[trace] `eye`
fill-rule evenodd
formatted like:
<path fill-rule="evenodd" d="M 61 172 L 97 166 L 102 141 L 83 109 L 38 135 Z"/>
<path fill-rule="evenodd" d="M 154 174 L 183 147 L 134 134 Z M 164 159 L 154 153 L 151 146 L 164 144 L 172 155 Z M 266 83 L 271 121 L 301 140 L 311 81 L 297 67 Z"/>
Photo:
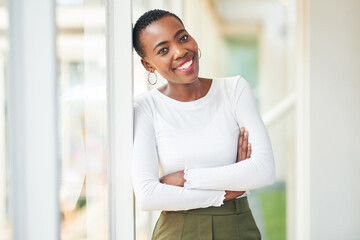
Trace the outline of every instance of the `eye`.
<path fill-rule="evenodd" d="M 159 54 L 164 54 L 169 50 L 167 48 L 163 48 L 159 50 L 158 53 Z"/>
<path fill-rule="evenodd" d="M 180 42 L 184 42 L 187 41 L 189 36 L 188 35 L 184 35 L 180 38 Z"/>

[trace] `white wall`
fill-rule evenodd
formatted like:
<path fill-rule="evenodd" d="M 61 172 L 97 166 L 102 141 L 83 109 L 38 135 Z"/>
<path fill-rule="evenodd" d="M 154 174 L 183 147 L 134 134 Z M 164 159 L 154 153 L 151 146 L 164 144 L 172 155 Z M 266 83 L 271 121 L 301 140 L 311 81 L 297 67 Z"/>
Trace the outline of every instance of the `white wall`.
<path fill-rule="evenodd" d="M 7 190 L 6 177 L 7 179 L 6 168 L 7 170 L 6 161 L 6 150 L 5 139 L 6 135 L 5 130 L 5 92 L 5 75 L 4 70 L 5 61 L 4 56 L 2 52 L 0 52 L 0 209 L 2 209 L 0 216 L 0 232 L 5 228 L 7 221 L 7 216 L 6 212 L 7 206 L 6 207 Z M 4 237 L 3 236 L 0 235 L 0 237 Z"/>
<path fill-rule="evenodd" d="M 360 233 L 360 153 L 359 149 L 360 141 L 360 44 L 360 0 L 330 1 L 319 0 L 310 2 L 310 80 L 309 84 L 310 90 L 310 236 L 312 240 L 322 239 L 333 240 L 343 239 L 350 240 L 359 239 Z"/>

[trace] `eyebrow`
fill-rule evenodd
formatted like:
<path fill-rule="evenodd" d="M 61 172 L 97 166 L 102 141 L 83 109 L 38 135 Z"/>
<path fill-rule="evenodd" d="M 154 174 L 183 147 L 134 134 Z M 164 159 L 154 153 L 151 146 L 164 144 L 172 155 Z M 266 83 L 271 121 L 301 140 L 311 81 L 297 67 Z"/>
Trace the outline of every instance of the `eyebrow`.
<path fill-rule="evenodd" d="M 154 52 L 155 50 L 155 49 L 162 45 L 166 44 L 167 43 L 169 42 L 167 41 L 163 41 L 157 44 L 156 45 L 153 50 Z M 181 29 L 175 33 L 174 38 L 175 38 L 183 32 L 187 30 L 184 29 Z"/>

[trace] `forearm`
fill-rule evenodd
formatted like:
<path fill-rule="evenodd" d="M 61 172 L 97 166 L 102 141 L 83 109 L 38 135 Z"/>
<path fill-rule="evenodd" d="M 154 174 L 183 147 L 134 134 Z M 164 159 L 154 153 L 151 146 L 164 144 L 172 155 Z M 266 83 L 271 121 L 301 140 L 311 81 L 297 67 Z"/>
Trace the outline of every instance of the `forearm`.
<path fill-rule="evenodd" d="M 226 166 L 214 168 L 210 168 L 192 169 L 185 171 L 185 181 L 184 187 L 190 189 L 204 189 L 223 190 L 244 191 L 258 188 L 272 184 L 275 180 L 275 171 L 271 165 L 264 164 L 259 166 L 255 164 L 250 163 L 251 159 Z"/>
<path fill-rule="evenodd" d="M 221 206 L 225 198 L 225 191 L 208 190 L 186 189 L 185 188 L 161 183 L 153 180 L 150 181 L 134 183 L 134 189 L 136 197 L 137 202 L 140 209 L 148 211 L 155 210 L 169 210 L 173 211 L 180 210 L 186 210 L 198 208 L 203 208 L 211 206 Z"/>
<path fill-rule="evenodd" d="M 167 175 L 160 178 L 160 182 L 166 184 L 174 186 L 183 187 L 185 182 L 184 175 L 184 171 L 178 171 Z M 224 201 L 226 201 L 234 199 L 244 194 L 246 192 L 244 191 L 231 191 L 227 190 L 226 192 L 225 190 L 225 197 Z M 240 156 L 239 161 L 241 161 L 241 157 Z"/>
<path fill-rule="evenodd" d="M 169 185 L 181 187 L 184 187 L 188 189 L 200 189 L 217 190 L 238 191 L 242 191 L 242 194 L 246 190 L 257 188 L 271 184 L 272 184 L 275 178 L 275 174 L 270 174 L 265 172 L 261 174 L 257 169 L 257 172 L 248 174 L 248 180 L 235 175 L 240 171 L 238 166 L 230 167 L 231 168 L 227 169 L 222 167 L 220 168 L 211 168 L 199 169 L 187 170 L 187 177 L 183 171 L 179 171 L 165 176 L 160 179 L 160 182 Z M 188 176 L 190 171 L 191 177 Z M 206 177 L 208 176 L 213 176 L 210 178 Z M 186 183 L 186 177 L 188 180 Z"/>

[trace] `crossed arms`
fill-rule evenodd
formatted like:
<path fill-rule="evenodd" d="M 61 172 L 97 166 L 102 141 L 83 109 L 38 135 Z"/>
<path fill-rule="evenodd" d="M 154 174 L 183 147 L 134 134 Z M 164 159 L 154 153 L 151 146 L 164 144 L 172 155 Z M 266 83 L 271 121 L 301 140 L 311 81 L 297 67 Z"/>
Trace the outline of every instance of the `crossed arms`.
<path fill-rule="evenodd" d="M 232 98 L 238 124 L 245 127 L 252 134 L 251 147 L 244 148 L 245 140 L 240 145 L 241 137 L 241 133 L 239 139 L 238 157 L 235 163 L 221 167 L 190 169 L 165 176 L 164 178 L 159 179 L 158 159 L 153 120 L 150 113 L 147 108 L 135 104 L 134 160 L 133 158 L 133 184 L 138 206 L 143 210 L 185 210 L 197 208 L 203 208 L 211 206 L 221 206 L 225 200 L 231 199 L 241 195 L 244 191 L 262 187 L 271 184 L 275 181 L 275 169 L 272 149 L 269 136 L 263 122 L 257 109 L 256 102 L 249 85 L 244 79 L 240 78 L 234 84 L 233 88 L 235 93 Z"/>

